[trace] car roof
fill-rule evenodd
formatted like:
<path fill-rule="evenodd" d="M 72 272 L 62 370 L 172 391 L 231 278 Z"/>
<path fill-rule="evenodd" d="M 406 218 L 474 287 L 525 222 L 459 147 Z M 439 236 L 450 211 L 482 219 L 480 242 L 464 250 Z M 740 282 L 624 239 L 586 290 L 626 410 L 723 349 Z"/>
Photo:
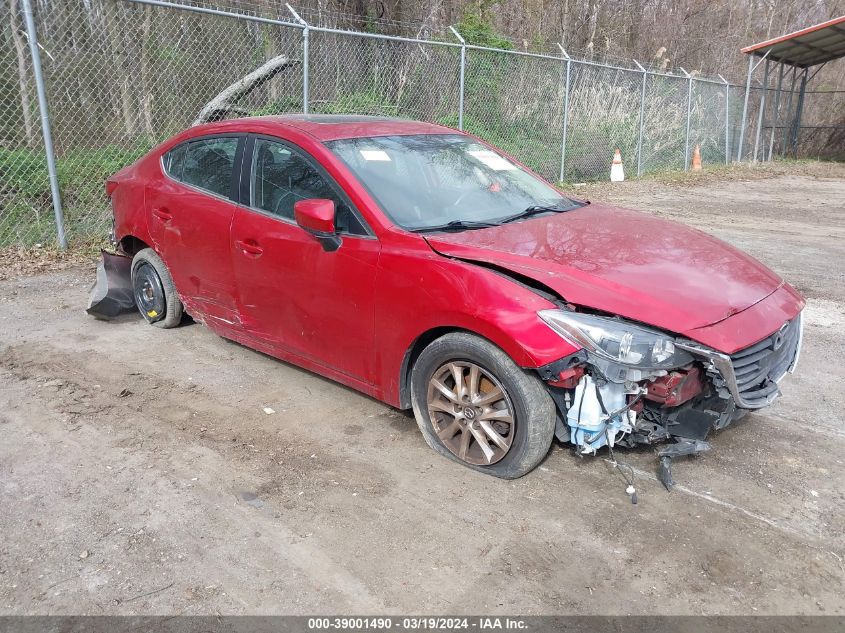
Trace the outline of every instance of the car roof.
<path fill-rule="evenodd" d="M 280 128 L 293 128 L 306 133 L 321 141 L 329 141 L 341 139 L 361 137 L 430 134 L 454 134 L 459 132 L 451 128 L 430 123 L 396 118 L 374 116 L 319 114 L 290 114 L 234 119 L 223 122 L 225 127 L 233 131 L 247 129 L 258 132 L 265 131 L 269 133 Z"/>

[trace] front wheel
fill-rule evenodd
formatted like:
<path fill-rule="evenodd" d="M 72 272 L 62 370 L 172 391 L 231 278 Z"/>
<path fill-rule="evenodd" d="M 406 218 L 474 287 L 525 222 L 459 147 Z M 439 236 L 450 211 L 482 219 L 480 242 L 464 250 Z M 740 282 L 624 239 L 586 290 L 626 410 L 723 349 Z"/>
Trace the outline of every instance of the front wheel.
<path fill-rule="evenodd" d="M 468 467 L 502 478 L 517 478 L 531 471 L 547 454 L 553 437 L 555 421 L 554 403 L 541 381 L 515 364 L 502 350 L 484 339 L 468 333 L 457 332 L 444 335 L 426 347 L 415 362 L 411 375 L 412 403 L 416 419 L 426 442 L 436 451 Z"/>

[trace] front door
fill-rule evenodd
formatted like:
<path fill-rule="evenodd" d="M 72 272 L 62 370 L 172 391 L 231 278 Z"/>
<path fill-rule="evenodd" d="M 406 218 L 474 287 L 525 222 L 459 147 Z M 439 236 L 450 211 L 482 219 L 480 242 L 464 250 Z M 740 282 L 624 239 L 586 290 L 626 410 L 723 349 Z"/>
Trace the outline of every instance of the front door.
<path fill-rule="evenodd" d="M 236 206 L 234 200 L 237 191 L 235 175 L 238 171 L 245 137 L 226 136 L 203 138 L 186 142 L 169 151 L 163 158 L 164 176 L 147 188 L 146 194 L 150 231 L 156 249 L 168 266 L 179 294 L 191 315 L 202 320 L 210 318 L 227 325 L 235 323 L 238 317 L 235 288 L 229 245 L 229 232 Z"/>
<path fill-rule="evenodd" d="M 293 145 L 269 138 L 250 138 L 244 160 L 245 175 L 250 183 L 248 204 L 236 211 L 231 232 L 232 261 L 238 290 L 241 319 L 247 331 L 289 353 L 366 383 L 374 383 L 374 294 L 379 245 L 339 187 L 314 159 Z M 316 238 L 299 227 L 294 220 L 294 205 L 299 199 L 329 198 L 335 202 L 337 213 L 336 223 L 342 242 L 337 250 L 328 253 Z"/>

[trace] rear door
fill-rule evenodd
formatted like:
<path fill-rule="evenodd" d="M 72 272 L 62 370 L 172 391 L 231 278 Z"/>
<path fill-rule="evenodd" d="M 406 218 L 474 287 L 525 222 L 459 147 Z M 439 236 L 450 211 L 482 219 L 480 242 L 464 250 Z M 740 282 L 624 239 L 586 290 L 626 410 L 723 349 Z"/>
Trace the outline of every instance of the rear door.
<path fill-rule="evenodd" d="M 200 319 L 214 319 L 227 325 L 236 323 L 238 318 L 234 278 L 229 245 L 229 233 L 235 211 L 240 168 L 245 140 L 243 135 L 205 137 L 185 142 L 165 154 L 162 161 L 164 176 L 147 190 L 146 197 L 151 234 L 157 250 L 169 268 L 177 289 L 190 314 Z"/>
<path fill-rule="evenodd" d="M 349 199 L 315 159 L 296 146 L 274 138 L 257 137 L 250 139 L 244 158 L 244 205 L 235 214 L 231 235 L 232 258 L 242 323 L 250 333 L 284 351 L 367 383 L 373 383 L 374 349 L 374 294 L 379 242 L 367 227 Z M 335 252 L 326 252 L 319 241 L 295 224 L 293 208 L 297 200 L 327 197 L 335 202 L 341 245 Z"/>

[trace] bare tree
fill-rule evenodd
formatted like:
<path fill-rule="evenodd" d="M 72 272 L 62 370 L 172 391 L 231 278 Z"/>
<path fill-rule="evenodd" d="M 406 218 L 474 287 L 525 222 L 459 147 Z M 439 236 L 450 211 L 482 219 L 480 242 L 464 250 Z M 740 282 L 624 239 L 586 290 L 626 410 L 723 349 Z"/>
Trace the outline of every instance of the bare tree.
<path fill-rule="evenodd" d="M 28 62 L 27 46 L 21 33 L 18 11 L 18 0 L 9 0 L 10 18 L 10 27 L 13 44 L 16 53 L 21 107 L 23 118 L 25 138 L 27 145 L 32 146 L 34 142 L 34 136 L 33 115 L 31 107 L 30 90 L 30 77 L 31 73 Z"/>
<path fill-rule="evenodd" d="M 155 134 L 152 109 L 154 93 L 150 55 L 150 48 L 154 45 L 151 41 L 151 21 L 153 8 L 148 5 L 143 6 L 142 34 L 140 58 L 141 86 L 142 86 L 141 105 L 145 131 L 149 138 L 153 138 Z"/>
<path fill-rule="evenodd" d="M 120 93 L 120 100 L 124 131 L 128 137 L 136 132 L 137 116 L 135 108 L 135 101 L 132 94 L 131 77 L 127 67 L 127 58 L 126 47 L 120 23 L 120 6 L 117 0 L 106 0 L 103 9 L 103 20 L 110 45 L 113 58 L 113 68 L 114 78 L 118 85 Z"/>

